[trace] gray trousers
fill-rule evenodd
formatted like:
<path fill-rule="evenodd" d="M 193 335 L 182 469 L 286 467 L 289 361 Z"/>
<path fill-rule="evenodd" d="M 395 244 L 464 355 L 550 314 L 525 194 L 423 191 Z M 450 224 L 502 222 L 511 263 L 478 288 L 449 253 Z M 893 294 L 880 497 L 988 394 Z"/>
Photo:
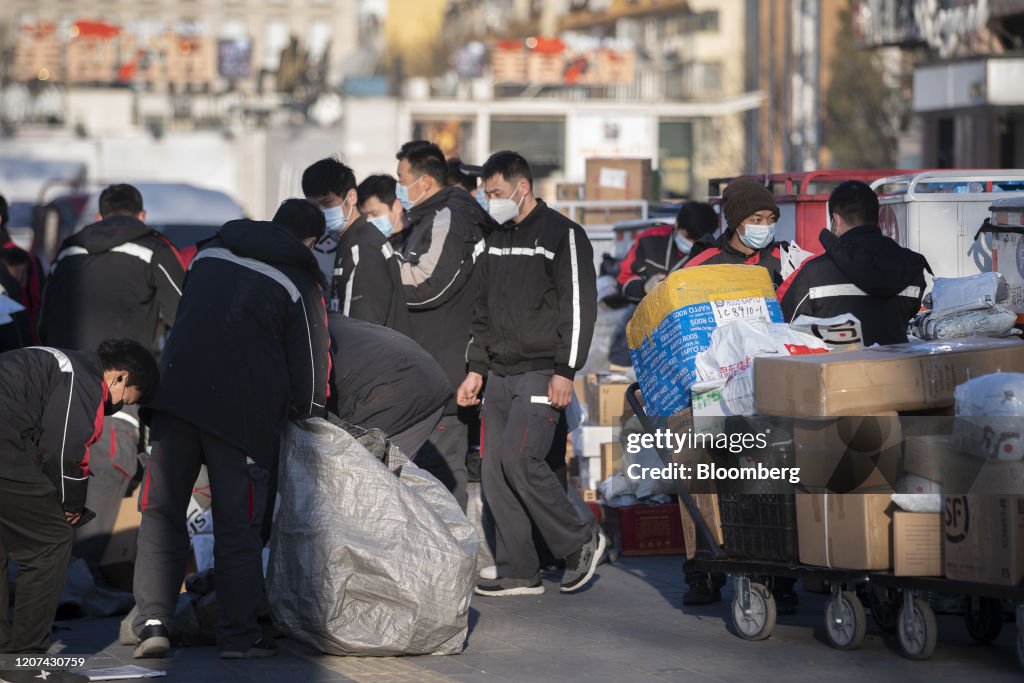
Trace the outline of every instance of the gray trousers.
<path fill-rule="evenodd" d="M 456 499 L 462 510 L 466 511 L 468 473 L 466 458 L 468 450 L 468 425 L 456 415 L 444 415 L 437 424 L 426 443 L 417 452 L 414 459 L 415 464 L 433 475 L 446 486 Z"/>
<path fill-rule="evenodd" d="M 427 417 L 402 431 L 388 437 L 408 458 L 413 458 L 424 445 L 433 433 L 442 417 L 445 406 L 441 406 Z"/>
<path fill-rule="evenodd" d="M 495 522 L 497 571 L 500 578 L 530 579 L 539 572 L 539 560 L 531 532 L 534 525 L 556 558 L 565 558 L 582 547 L 591 537 L 591 528 L 580 518 L 569 499 L 564 486 L 546 461 L 558 428 L 561 412 L 546 404 L 548 385 L 553 371 L 536 371 L 504 377 L 489 373 L 484 403 L 481 445 L 483 493 Z"/>
<path fill-rule="evenodd" d="M 90 447 L 90 475 L 86 506 L 97 515 L 87 524 L 75 530 L 72 554 L 83 559 L 92 567 L 98 566 L 110 540 L 122 500 L 125 496 L 138 467 L 139 435 L 138 410 L 135 406 L 125 406 L 116 415 L 105 418 L 99 440 Z"/>
<path fill-rule="evenodd" d="M 189 547 L 185 515 L 194 484 L 203 463 L 207 465 L 212 497 L 214 539 L 215 587 L 221 614 L 217 627 L 217 644 L 220 650 L 246 651 L 262 636 L 257 617 L 263 594 L 261 525 L 267 500 L 269 472 L 256 464 L 247 464 L 246 453 L 176 417 L 157 412 L 152 419 L 151 435 L 152 453 L 142 487 L 142 519 L 138 539 L 138 551 L 134 579 L 134 591 L 138 612 L 132 626 L 137 636 L 147 620 L 155 619 L 170 626 L 184 574 Z"/>
<path fill-rule="evenodd" d="M 57 492 L 51 483 L 27 483 L 0 479 L 0 653 L 38 653 L 47 651 L 53 621 L 67 570 L 72 542 L 72 528 L 67 521 Z M 13 624 L 8 623 L 8 560 L 18 564 Z"/>

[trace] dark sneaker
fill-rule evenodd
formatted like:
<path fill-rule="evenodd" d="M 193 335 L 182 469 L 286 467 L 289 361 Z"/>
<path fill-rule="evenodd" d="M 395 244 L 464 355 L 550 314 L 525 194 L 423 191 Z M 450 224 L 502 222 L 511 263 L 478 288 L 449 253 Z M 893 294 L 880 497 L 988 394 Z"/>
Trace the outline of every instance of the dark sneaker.
<path fill-rule="evenodd" d="M 221 651 L 219 655 L 221 659 L 238 659 L 261 658 L 266 658 L 275 656 L 278 652 L 276 644 L 265 636 L 260 638 L 257 642 L 246 651 L 226 650 Z"/>
<path fill-rule="evenodd" d="M 157 659 L 164 658 L 170 650 L 170 635 L 168 629 L 158 620 L 148 620 L 139 635 L 137 643 L 133 656 L 137 659 L 153 658 Z"/>
<path fill-rule="evenodd" d="M 593 534 L 590 540 L 582 546 L 578 552 L 567 558 L 567 564 L 560 588 L 561 592 L 568 593 L 578 590 L 586 585 L 593 576 L 600 559 L 607 546 L 607 540 L 605 534 L 599 530 Z"/>
<path fill-rule="evenodd" d="M 786 592 L 782 592 L 774 594 L 777 612 L 778 615 L 795 615 L 798 611 L 799 599 L 796 592 L 791 590 Z"/>
<path fill-rule="evenodd" d="M 531 579 L 500 578 L 480 581 L 475 587 L 474 592 L 479 595 L 503 597 L 529 595 L 538 595 L 544 593 L 544 587 L 541 578 L 537 576 Z"/>
<path fill-rule="evenodd" d="M 705 583 L 701 583 L 688 590 L 683 596 L 683 605 L 694 606 L 713 604 L 721 601 L 721 591 L 717 588 L 712 588 Z"/>

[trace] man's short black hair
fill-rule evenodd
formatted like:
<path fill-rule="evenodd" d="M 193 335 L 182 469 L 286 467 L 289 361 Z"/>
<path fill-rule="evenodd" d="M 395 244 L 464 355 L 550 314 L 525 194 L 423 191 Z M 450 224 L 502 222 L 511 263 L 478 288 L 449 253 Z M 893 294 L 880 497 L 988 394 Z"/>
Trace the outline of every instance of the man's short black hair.
<path fill-rule="evenodd" d="M 430 149 L 443 163 L 445 160 L 445 156 L 442 150 L 435 144 L 427 140 L 420 140 L 409 141 L 403 144 L 396 155 L 396 159 L 400 161 L 404 159 L 408 159 L 409 155 L 415 152 L 425 149 Z"/>
<path fill-rule="evenodd" d="M 152 353 L 136 341 L 125 338 L 109 338 L 100 343 L 98 350 L 103 370 L 125 370 L 128 374 L 128 386 L 136 387 L 140 393 L 139 404 L 145 404 L 152 400 L 156 393 L 159 381 L 159 369 Z"/>
<path fill-rule="evenodd" d="M 409 164 L 411 173 L 416 176 L 426 175 L 434 179 L 440 187 L 447 186 L 448 168 L 443 153 L 437 145 L 431 145 L 419 147 L 409 152 L 405 159 Z"/>
<path fill-rule="evenodd" d="M 529 164 L 525 158 L 517 152 L 505 150 L 494 153 L 483 165 L 481 176 L 485 181 L 496 175 L 501 175 L 504 180 L 510 183 L 524 177 L 528 182 L 532 191 L 533 183 L 532 173 Z"/>
<path fill-rule="evenodd" d="M 676 219 L 676 227 L 683 230 L 691 239 L 696 240 L 713 233 L 719 228 L 719 218 L 713 207 L 709 204 L 697 201 L 687 201 L 681 206 Z"/>
<path fill-rule="evenodd" d="M 137 188 L 129 184 L 114 184 L 104 189 L 99 198 L 99 214 L 104 218 L 117 215 L 136 216 L 144 210 L 143 199 L 141 194 Z"/>
<path fill-rule="evenodd" d="M 837 214 L 851 227 L 867 225 L 878 226 L 879 202 L 876 194 L 869 185 L 861 181 L 849 180 L 841 183 L 833 190 L 828 201 L 828 210 L 830 214 Z"/>
<path fill-rule="evenodd" d="M 453 157 L 448 160 L 448 184 L 451 186 L 459 186 L 470 192 L 474 192 L 477 187 L 477 178 L 463 173 L 461 169 L 462 163 L 461 159 L 457 157 Z"/>
<path fill-rule="evenodd" d="M 302 189 L 305 196 L 311 198 L 322 197 L 331 193 L 343 198 L 351 190 L 356 189 L 356 179 L 352 170 L 335 158 L 324 158 L 309 166 L 304 172 L 302 178 Z"/>
<path fill-rule="evenodd" d="M 371 197 L 376 197 L 381 203 L 385 204 L 390 208 L 396 199 L 396 187 L 397 181 L 391 175 L 370 175 L 359 184 L 357 191 L 358 199 L 358 205 L 361 206 Z"/>
<path fill-rule="evenodd" d="M 295 198 L 291 198 L 283 201 L 271 221 L 289 230 L 295 237 L 301 241 L 311 237 L 319 240 L 323 235 L 326 229 L 325 218 L 323 212 L 308 200 Z"/>

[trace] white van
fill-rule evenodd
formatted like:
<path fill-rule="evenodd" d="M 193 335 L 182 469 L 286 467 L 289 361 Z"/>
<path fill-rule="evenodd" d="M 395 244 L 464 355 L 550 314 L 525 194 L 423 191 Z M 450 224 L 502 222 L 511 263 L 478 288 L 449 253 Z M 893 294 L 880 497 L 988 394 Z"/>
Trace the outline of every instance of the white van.
<path fill-rule="evenodd" d="M 879 196 L 880 206 L 879 224 L 883 232 L 906 247 L 925 255 L 936 277 L 961 277 L 992 271 L 991 234 L 975 241 L 975 236 L 989 214 L 989 208 L 994 200 L 1006 197 L 1024 196 L 1024 169 L 1009 170 L 969 170 L 933 171 L 881 178 L 870 184 Z"/>

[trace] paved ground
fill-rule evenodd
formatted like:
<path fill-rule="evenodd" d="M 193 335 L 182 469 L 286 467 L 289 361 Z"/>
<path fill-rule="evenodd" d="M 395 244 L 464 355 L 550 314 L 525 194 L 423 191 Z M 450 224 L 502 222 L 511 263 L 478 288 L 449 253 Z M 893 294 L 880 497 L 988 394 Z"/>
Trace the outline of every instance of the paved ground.
<path fill-rule="evenodd" d="M 167 681 L 208 682 L 355 681 L 359 683 L 430 683 L 435 681 L 544 682 L 579 681 L 722 681 L 781 680 L 801 682 L 896 681 L 902 683 L 948 681 L 1021 681 L 1014 648 L 1015 626 L 1007 622 L 997 643 L 987 647 L 971 642 L 959 617 L 939 616 L 940 645 L 930 662 L 912 662 L 901 657 L 895 637 L 883 635 L 869 620 L 869 632 L 861 651 L 839 652 L 827 646 L 822 623 L 825 596 L 802 593 L 801 615 L 781 618 L 771 639 L 761 642 L 746 642 L 729 633 L 728 604 L 682 611 L 680 557 L 622 558 L 616 565 L 602 565 L 598 582 L 577 596 L 560 595 L 553 580 L 542 597 L 473 599 L 469 646 L 460 657 L 342 658 L 319 655 L 290 641 L 280 640 L 282 653 L 272 660 L 222 662 L 211 647 L 179 649 L 173 659 L 146 665 L 167 671 Z M 118 619 L 86 619 L 62 622 L 58 634 L 69 652 L 97 652 L 86 668 L 98 668 L 133 662 L 129 648 L 116 644 Z"/>

